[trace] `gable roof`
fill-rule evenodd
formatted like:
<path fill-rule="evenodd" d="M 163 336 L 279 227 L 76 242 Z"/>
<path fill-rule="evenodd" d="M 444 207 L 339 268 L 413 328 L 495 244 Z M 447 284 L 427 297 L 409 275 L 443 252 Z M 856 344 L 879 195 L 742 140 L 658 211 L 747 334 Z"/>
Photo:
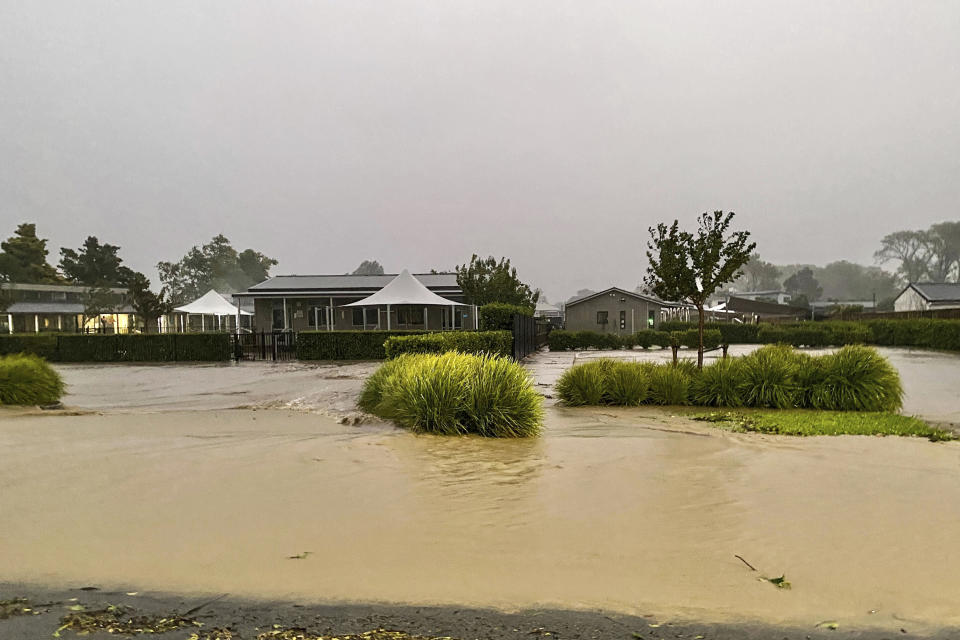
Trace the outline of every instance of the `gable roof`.
<path fill-rule="evenodd" d="M 386 286 L 400 274 L 368 275 L 348 275 L 286 275 L 274 276 L 251 287 L 247 291 L 233 295 L 244 297 L 257 297 L 287 294 L 294 295 L 343 295 L 361 297 L 372 294 Z M 441 295 L 461 295 L 462 292 L 457 282 L 456 273 L 441 273 L 439 274 L 412 274 L 414 278 L 430 290 Z"/>
<path fill-rule="evenodd" d="M 463 304 L 443 298 L 431 291 L 405 269 L 379 291 L 359 301 L 344 305 L 348 307 L 363 306 L 396 305 L 416 305 L 451 306 Z"/>
<path fill-rule="evenodd" d="M 175 308 L 174 311 L 187 314 L 204 315 L 230 316 L 239 314 L 246 315 L 254 315 L 248 311 L 240 310 L 221 295 L 213 289 L 212 289 L 199 298 L 188 304 Z"/>
<path fill-rule="evenodd" d="M 800 316 L 809 314 L 809 309 L 802 307 L 798 307 L 740 297 L 730 296 L 726 303 L 725 310 L 743 313 L 753 313 L 765 315 Z"/>
<path fill-rule="evenodd" d="M 654 303 L 663 306 L 668 306 L 674 304 L 669 302 L 663 301 L 653 297 L 622 289 L 618 287 L 610 287 L 610 288 L 573 300 L 567 302 L 566 307 L 570 307 L 583 302 L 602 296 L 612 294 L 631 297 L 640 300 Z"/>
<path fill-rule="evenodd" d="M 930 302 L 960 302 L 960 283 L 909 283 L 902 293 L 908 289 L 912 288 L 922 297 Z"/>

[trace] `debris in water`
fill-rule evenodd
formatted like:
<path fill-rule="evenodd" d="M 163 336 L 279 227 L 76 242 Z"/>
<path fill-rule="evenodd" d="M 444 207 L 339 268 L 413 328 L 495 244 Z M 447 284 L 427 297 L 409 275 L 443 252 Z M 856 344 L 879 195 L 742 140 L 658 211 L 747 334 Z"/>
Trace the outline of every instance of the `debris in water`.
<path fill-rule="evenodd" d="M 296 555 L 290 556 L 288 556 L 288 559 L 295 559 L 300 560 L 305 559 L 313 552 L 309 551 L 305 551 L 301 553 Z"/>
<path fill-rule="evenodd" d="M 292 628 L 288 629 L 276 628 L 270 631 L 263 632 L 257 635 L 257 640 L 456 640 L 448 636 L 439 637 L 412 635 L 402 631 L 388 630 L 381 628 L 357 634 L 317 635 L 309 633 L 303 628 Z"/>
<path fill-rule="evenodd" d="M 8 600 L 0 600 L 0 620 L 4 620 L 14 616 L 29 615 L 40 615 L 41 612 L 36 610 L 26 598 L 15 598 Z"/>
<path fill-rule="evenodd" d="M 823 621 L 814 626 L 818 628 L 823 628 L 831 630 L 836 630 L 839 628 L 839 624 L 835 621 Z"/>
<path fill-rule="evenodd" d="M 235 637 L 231 630 L 224 628 L 211 628 L 211 629 L 199 632 L 193 632 L 186 640 L 233 640 Z"/>
<path fill-rule="evenodd" d="M 785 579 L 785 575 L 781 575 L 780 577 L 774 578 L 763 578 L 780 589 L 791 589 L 792 586 L 790 582 Z"/>
<path fill-rule="evenodd" d="M 191 626 L 200 627 L 203 623 L 174 614 L 165 616 L 145 615 L 134 615 L 135 610 L 127 607 L 110 605 L 103 609 L 90 611 L 76 610 L 60 619 L 60 625 L 53 637 L 60 637 L 60 631 L 71 630 L 80 635 L 85 635 L 95 632 L 102 631 L 113 634 L 159 634 Z M 79 606 L 82 610 L 82 605 L 75 605 L 72 609 Z"/>

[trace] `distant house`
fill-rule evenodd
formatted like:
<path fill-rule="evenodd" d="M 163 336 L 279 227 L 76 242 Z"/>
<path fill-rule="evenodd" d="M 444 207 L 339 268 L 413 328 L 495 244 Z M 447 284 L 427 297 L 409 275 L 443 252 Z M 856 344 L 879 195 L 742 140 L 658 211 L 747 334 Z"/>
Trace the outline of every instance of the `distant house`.
<path fill-rule="evenodd" d="M 894 301 L 894 310 L 898 312 L 907 311 L 925 311 L 930 310 L 960 308 L 960 283 L 909 283 Z"/>
<path fill-rule="evenodd" d="M 538 302 L 535 308 L 534 317 L 547 322 L 555 328 L 559 328 L 563 326 L 563 313 L 559 307 L 543 302 Z"/>
<path fill-rule="evenodd" d="M 565 329 L 572 331 L 593 331 L 626 335 L 645 329 L 652 329 L 659 326 L 662 310 L 670 304 L 653 297 L 615 287 L 595 293 L 567 302 L 565 308 Z"/>
<path fill-rule="evenodd" d="M 0 285 L 3 299 L 9 303 L 0 314 L 0 332 L 10 333 L 43 332 L 71 332 L 126 333 L 134 324 L 134 311 L 126 299 L 126 290 L 121 288 L 110 288 L 108 298 L 108 309 L 102 309 L 103 313 L 92 315 L 84 315 L 90 290 L 87 286 L 39 284 L 5 283 Z"/>
<path fill-rule="evenodd" d="M 770 302 L 782 305 L 788 305 L 792 297 L 790 293 L 782 290 L 764 290 L 762 291 L 731 292 L 731 295 L 744 300 L 757 300 L 763 302 Z"/>
<path fill-rule="evenodd" d="M 396 278 L 398 274 L 382 275 L 287 275 L 275 276 L 233 296 L 235 300 L 252 301 L 254 331 L 271 331 L 288 330 L 297 331 L 384 330 L 388 328 L 403 330 L 431 330 L 471 329 L 475 327 L 474 306 L 447 307 L 414 305 L 394 305 L 388 309 L 385 305 L 347 306 L 379 292 Z M 432 293 L 455 302 L 466 302 L 454 273 L 411 274 Z"/>
<path fill-rule="evenodd" d="M 800 319 L 809 317 L 810 311 L 807 307 L 798 307 L 762 300 L 742 298 L 738 295 L 728 297 L 725 306 L 726 310 L 738 313 L 746 319 L 753 321 L 776 318 L 796 318 Z"/>

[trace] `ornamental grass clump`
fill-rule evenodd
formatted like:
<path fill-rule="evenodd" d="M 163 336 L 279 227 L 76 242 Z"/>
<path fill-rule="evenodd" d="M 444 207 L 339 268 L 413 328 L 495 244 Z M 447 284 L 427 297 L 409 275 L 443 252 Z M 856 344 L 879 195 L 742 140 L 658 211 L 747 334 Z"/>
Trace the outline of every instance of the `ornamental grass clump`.
<path fill-rule="evenodd" d="M 903 391 L 898 372 L 890 363 L 871 347 L 848 345 L 833 354 L 820 357 L 820 381 L 812 387 L 810 406 L 820 409 L 847 411 L 896 411 L 901 408 Z"/>
<path fill-rule="evenodd" d="M 641 364 L 630 362 L 613 361 L 606 371 L 606 398 L 608 404 L 620 406 L 638 406 L 647 399 L 649 387 L 649 379 L 645 367 Z"/>
<path fill-rule="evenodd" d="M 659 405 L 684 405 L 689 404 L 690 385 L 696 370 L 696 364 L 690 365 L 686 361 L 682 361 L 676 365 L 668 364 L 647 365 L 646 369 L 649 383 L 648 398 L 649 403 Z"/>
<path fill-rule="evenodd" d="M 596 405 L 606 404 L 605 400 L 607 383 L 607 372 L 613 364 L 613 360 L 603 359 L 597 359 L 571 368 L 564 372 L 556 384 L 555 388 L 560 398 L 569 406 Z"/>
<path fill-rule="evenodd" d="M 722 358 L 712 364 L 704 367 L 698 375 L 692 379 L 690 390 L 691 403 L 695 405 L 725 407 L 738 407 L 744 405 L 741 391 L 742 379 L 740 360 L 736 358 Z"/>
<path fill-rule="evenodd" d="M 795 406 L 800 390 L 797 384 L 796 376 L 799 363 L 794 351 L 790 346 L 776 344 L 762 347 L 740 359 L 741 374 L 740 391 L 744 404 L 751 407 L 790 408 Z"/>
<path fill-rule="evenodd" d="M 64 384 L 58 373 L 44 360 L 38 356 L 27 354 L 0 356 L 0 405 L 46 405 L 58 402 L 64 390 Z"/>
<path fill-rule="evenodd" d="M 477 434 L 490 437 L 523 437 L 537 435 L 542 423 L 542 398 L 534 389 L 529 375 L 523 367 L 506 358 L 489 355 L 476 355 L 449 352 L 442 354 L 405 354 L 385 363 L 366 381 L 357 404 L 363 410 L 394 422 L 413 431 L 446 435 Z"/>

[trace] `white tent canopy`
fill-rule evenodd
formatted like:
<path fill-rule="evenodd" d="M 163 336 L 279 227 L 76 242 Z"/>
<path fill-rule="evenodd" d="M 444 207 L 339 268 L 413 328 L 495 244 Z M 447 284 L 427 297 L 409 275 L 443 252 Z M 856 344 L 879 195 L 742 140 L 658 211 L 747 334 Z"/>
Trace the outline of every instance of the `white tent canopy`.
<path fill-rule="evenodd" d="M 390 310 L 391 305 L 434 306 L 449 307 L 450 326 L 452 327 L 454 322 L 453 306 L 469 306 L 442 297 L 432 292 L 405 269 L 380 290 L 364 299 L 343 306 L 352 307 L 373 307 L 386 306 L 387 312 L 387 329 L 391 329 Z"/>
<path fill-rule="evenodd" d="M 351 307 L 380 306 L 384 305 L 449 306 L 468 306 L 461 303 L 446 299 L 432 292 L 405 269 L 379 291 L 364 299 L 344 306 Z"/>
<path fill-rule="evenodd" d="M 196 300 L 186 305 L 174 309 L 175 312 L 197 315 L 227 316 L 242 315 L 254 315 L 250 312 L 242 310 L 228 301 L 216 291 L 212 289 Z"/>

